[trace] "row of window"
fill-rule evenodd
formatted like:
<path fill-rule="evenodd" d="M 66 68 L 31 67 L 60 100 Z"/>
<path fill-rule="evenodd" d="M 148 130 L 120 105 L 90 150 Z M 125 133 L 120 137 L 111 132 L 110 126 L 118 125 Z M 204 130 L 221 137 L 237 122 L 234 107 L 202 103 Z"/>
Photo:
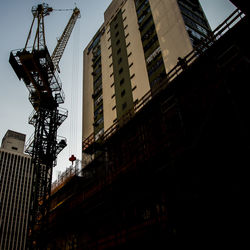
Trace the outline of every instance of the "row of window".
<path fill-rule="evenodd" d="M 26 177 L 26 172 L 31 170 L 30 162 L 31 163 L 30 159 L 26 158 L 21 160 L 19 156 L 17 157 L 18 161 L 10 161 L 11 157 L 9 154 L 5 155 L 1 154 L 2 161 L 4 155 L 9 160 L 5 161 L 5 166 L 1 164 L 1 170 L 7 167 L 8 172 L 5 171 L 4 175 L 0 175 L 3 179 L 6 177 L 4 189 L 1 189 L 1 208 L 0 219 L 1 223 L 0 246 L 1 249 L 14 249 L 14 246 L 17 242 L 17 249 L 23 249 L 24 245 L 22 244 L 22 240 L 25 239 L 26 229 L 26 224 L 28 217 L 29 194 L 28 193 L 29 188 L 29 184 Z M 12 167 L 10 170 L 10 164 L 18 166 L 14 172 Z M 22 173 L 18 173 L 20 169 Z M 17 180 L 17 175 L 20 180 Z M 25 179 L 27 181 L 20 181 Z M 28 163 L 30 165 L 25 165 Z"/>
<path fill-rule="evenodd" d="M 101 36 L 101 32 L 98 32 L 98 33 L 94 39 L 92 43 L 89 47 L 88 49 L 88 53 L 99 44 Z"/>
<path fill-rule="evenodd" d="M 181 10 L 181 12 L 188 16 L 192 18 L 197 22 L 205 26 L 206 28 L 207 26 L 207 22 L 202 18 L 196 14 L 192 11 L 187 8 L 189 7 L 187 7 L 181 3 L 180 5 L 179 3 L 179 6 Z"/>
<path fill-rule="evenodd" d="M 200 32 L 206 36 L 208 35 L 208 33 L 207 29 L 204 28 L 199 24 L 195 22 L 188 17 L 184 15 L 183 16 L 183 17 L 185 24 L 196 30 Z"/>
<path fill-rule="evenodd" d="M 92 71 L 93 79 L 93 94 L 92 94 L 94 109 L 94 132 L 95 134 L 99 133 L 99 129 L 101 128 L 97 127 L 100 125 L 100 127 L 103 126 L 103 107 L 102 86 L 102 75 L 101 54 L 101 48 L 100 43 L 101 37 L 105 30 L 101 30 L 96 36 L 96 37 L 93 42 L 89 48 L 89 53 L 92 48 L 93 60 L 92 58 L 93 63 L 92 65 L 93 73 Z"/>
<path fill-rule="evenodd" d="M 116 46 L 117 48 L 115 53 L 119 57 L 111 64 L 117 69 L 117 74 L 115 74 L 115 81 L 114 83 L 111 84 L 111 88 L 115 86 L 115 91 L 116 93 L 111 97 L 113 98 L 119 93 L 120 96 L 122 101 L 121 105 L 121 109 L 124 110 L 126 109 L 128 105 L 125 97 L 126 95 L 126 91 L 127 85 L 125 85 L 125 74 L 127 73 L 127 69 L 123 67 L 128 63 L 123 59 L 127 60 L 127 59 L 123 58 L 123 54 L 127 54 L 122 52 L 122 49 L 124 49 L 130 46 L 130 42 L 126 44 L 126 39 L 129 35 L 129 33 L 125 34 L 126 28 L 127 30 L 128 25 L 124 25 L 120 27 L 126 19 L 128 17 L 121 17 L 124 12 L 123 10 L 122 12 L 118 13 L 114 19 L 113 28 L 114 35 L 112 41 L 112 50 L 114 54 L 115 48 Z M 113 110 L 117 109 L 115 105 L 112 109 Z M 129 53 L 127 56 L 129 57 L 133 53 Z M 110 76 L 112 77 L 114 74 L 113 72 Z M 131 64 L 129 67 L 133 66 Z M 125 46 L 124 47 L 124 42 L 125 42 Z M 115 85 L 115 82 L 116 82 L 117 85 Z M 114 62 L 115 64 L 114 66 L 113 64 Z M 119 116 L 118 113 L 117 116 Z M 125 37 L 125 41 L 124 40 Z"/>
<path fill-rule="evenodd" d="M 96 120 L 98 116 L 98 115 L 103 113 L 103 105 L 101 105 L 95 110 L 94 115 L 94 120 Z"/>
<path fill-rule="evenodd" d="M 137 15 L 140 33 L 141 33 L 141 39 L 143 44 L 143 48 L 146 62 L 147 62 L 147 69 L 151 88 L 153 86 L 161 80 L 165 74 L 165 70 L 162 55 L 159 46 L 158 36 L 157 36 L 153 19 L 150 6 L 149 1 L 145 0 L 143 1 L 135 1 L 136 5 Z"/>

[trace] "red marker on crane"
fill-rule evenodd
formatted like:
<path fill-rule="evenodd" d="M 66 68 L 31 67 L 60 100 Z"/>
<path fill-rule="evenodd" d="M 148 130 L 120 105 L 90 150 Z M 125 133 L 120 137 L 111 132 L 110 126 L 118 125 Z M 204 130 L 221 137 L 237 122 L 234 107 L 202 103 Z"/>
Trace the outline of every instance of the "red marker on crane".
<path fill-rule="evenodd" d="M 69 161 L 73 162 L 72 163 L 73 166 L 73 163 L 76 159 L 77 158 L 73 155 L 71 155 L 71 158 L 70 156 Z"/>

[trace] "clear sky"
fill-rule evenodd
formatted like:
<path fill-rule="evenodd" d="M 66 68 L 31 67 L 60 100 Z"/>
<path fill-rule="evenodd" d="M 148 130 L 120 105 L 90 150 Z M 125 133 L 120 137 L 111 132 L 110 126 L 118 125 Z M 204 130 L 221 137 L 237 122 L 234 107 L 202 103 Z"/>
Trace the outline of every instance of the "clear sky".
<path fill-rule="evenodd" d="M 10 51 L 16 49 L 22 49 L 25 44 L 32 19 L 31 8 L 37 4 L 45 2 L 55 9 L 62 9 L 78 7 L 81 12 L 81 17 L 77 22 L 68 44 L 59 65 L 61 70 L 60 76 L 66 97 L 65 103 L 61 106 L 69 110 L 69 116 L 59 129 L 58 134 L 67 138 L 68 142 L 68 147 L 63 150 L 58 158 L 57 165 L 54 170 L 53 179 L 57 177 L 59 171 L 63 171 L 71 165 L 68 159 L 71 154 L 75 154 L 77 158 L 81 159 L 81 141 L 82 131 L 81 127 L 82 115 L 82 83 L 83 51 L 89 42 L 103 22 L 104 12 L 111 2 L 111 0 L 49 0 L 45 1 L 31 0 L 0 0 L 1 5 L 0 12 L 0 32 L 1 36 L 0 59 L 0 141 L 8 129 L 26 134 L 26 140 L 31 136 L 34 131 L 34 127 L 28 124 L 28 118 L 33 109 L 28 99 L 28 91 L 22 81 L 19 81 L 8 61 Z M 53 11 L 51 15 L 45 18 L 46 40 L 50 53 L 52 53 L 57 41 L 64 29 L 72 13 L 71 11 Z M 206 14 L 212 30 L 225 19 L 235 8 L 229 0 L 199 0 Z"/>

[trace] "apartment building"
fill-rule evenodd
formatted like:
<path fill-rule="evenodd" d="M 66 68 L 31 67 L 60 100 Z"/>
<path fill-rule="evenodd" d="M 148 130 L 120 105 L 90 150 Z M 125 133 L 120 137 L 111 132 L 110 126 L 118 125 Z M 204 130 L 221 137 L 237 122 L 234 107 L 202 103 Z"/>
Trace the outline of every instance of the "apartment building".
<path fill-rule="evenodd" d="M 166 75 L 177 63 L 179 57 L 184 57 L 198 44 L 200 40 L 208 36 L 211 30 L 204 13 L 198 0 L 113 0 L 107 9 L 104 14 L 104 22 L 84 51 L 83 88 L 83 140 L 93 133 L 96 140 L 113 124 L 121 119 L 128 111 L 133 113 L 134 104 L 144 96 L 148 92 L 159 85 Z"/>
<path fill-rule="evenodd" d="M 26 243 L 27 227 L 30 203 L 30 199 L 32 183 L 32 177 L 33 171 L 31 161 L 31 157 L 23 153 L 24 151 L 25 135 L 14 131 L 8 130 L 3 139 L 0 150 L 0 249 L 9 249 L 7 250 L 18 249 L 22 250 L 26 248 Z"/>

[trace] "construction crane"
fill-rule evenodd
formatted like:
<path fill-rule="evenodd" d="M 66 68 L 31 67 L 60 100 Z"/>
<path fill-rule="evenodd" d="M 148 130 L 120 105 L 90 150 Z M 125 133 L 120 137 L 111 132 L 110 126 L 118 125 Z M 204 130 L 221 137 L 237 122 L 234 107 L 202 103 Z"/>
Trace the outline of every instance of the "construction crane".
<path fill-rule="evenodd" d="M 29 92 L 29 99 L 34 109 L 29 119 L 29 123 L 35 126 L 34 136 L 25 151 L 31 155 L 34 168 L 33 179 L 33 183 L 31 195 L 31 206 L 29 219 L 27 244 L 29 249 L 43 249 L 43 239 L 48 221 L 49 207 L 49 199 L 51 190 L 52 174 L 53 168 L 56 164 L 57 155 L 66 147 L 66 139 L 59 139 L 57 136 L 57 130 L 67 117 L 67 110 L 60 108 L 59 105 L 63 103 L 65 98 L 62 88 L 62 84 L 58 74 L 58 65 L 68 41 L 77 19 L 80 17 L 80 10 L 75 8 L 57 44 L 51 57 L 46 45 L 45 32 L 44 17 L 49 15 L 54 10 L 46 4 L 40 4 L 32 8 L 33 20 L 29 32 L 24 49 L 11 51 L 9 61 L 19 80 L 23 80 Z M 33 45 L 28 47 L 31 36 L 34 32 L 34 38 Z"/>

